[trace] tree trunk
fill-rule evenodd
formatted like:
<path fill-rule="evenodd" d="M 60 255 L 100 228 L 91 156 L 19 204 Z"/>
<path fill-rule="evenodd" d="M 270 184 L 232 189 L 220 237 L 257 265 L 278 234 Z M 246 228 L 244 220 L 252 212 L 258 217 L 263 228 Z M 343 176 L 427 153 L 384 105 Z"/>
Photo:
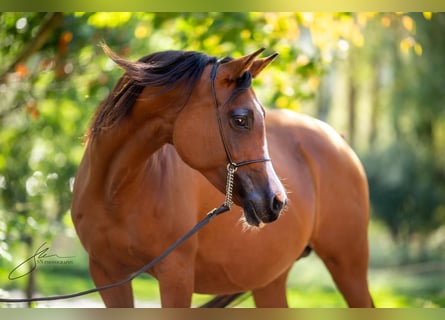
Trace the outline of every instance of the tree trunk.
<path fill-rule="evenodd" d="M 27 277 L 28 281 L 27 281 L 25 293 L 27 299 L 31 299 L 33 297 L 35 290 L 35 271 L 37 270 L 31 270 L 34 266 L 31 264 L 29 264 L 29 273 Z M 35 254 L 34 250 L 33 245 L 34 242 L 30 236 L 28 241 L 26 241 L 27 247 L 27 256 L 30 257 Z M 29 308 L 33 307 L 34 303 L 32 302 L 28 302 L 27 305 Z"/>
<path fill-rule="evenodd" d="M 354 54 L 350 52 L 349 61 L 349 84 L 348 107 L 348 140 L 349 144 L 353 147 L 355 146 L 356 123 L 357 95 L 357 86 L 354 77 L 354 60 L 352 56 Z"/>
<path fill-rule="evenodd" d="M 379 117 L 380 109 L 380 70 L 379 63 L 376 58 L 371 62 L 374 75 L 373 77 L 371 97 L 371 107 L 370 126 L 369 139 L 368 143 L 371 150 L 375 145 L 377 139 L 377 135 L 378 131 L 377 125 Z"/>

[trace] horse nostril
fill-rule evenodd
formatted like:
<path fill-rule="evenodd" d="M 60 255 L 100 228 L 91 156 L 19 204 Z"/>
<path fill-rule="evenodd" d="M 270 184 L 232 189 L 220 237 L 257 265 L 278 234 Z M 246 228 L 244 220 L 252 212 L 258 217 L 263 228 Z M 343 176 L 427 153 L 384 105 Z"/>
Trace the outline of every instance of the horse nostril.
<path fill-rule="evenodd" d="M 277 195 L 272 196 L 271 207 L 272 212 L 278 216 L 285 205 L 285 201 L 284 201 Z"/>

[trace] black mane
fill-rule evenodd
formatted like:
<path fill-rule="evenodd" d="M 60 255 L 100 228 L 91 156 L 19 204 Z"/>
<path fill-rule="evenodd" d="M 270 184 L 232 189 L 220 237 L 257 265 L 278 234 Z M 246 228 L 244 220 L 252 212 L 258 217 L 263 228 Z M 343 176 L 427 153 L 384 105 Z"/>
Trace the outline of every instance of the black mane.
<path fill-rule="evenodd" d="M 158 88 L 157 94 L 165 93 L 179 85 L 183 87 L 182 101 L 175 101 L 176 104 L 185 104 L 189 98 L 204 69 L 208 64 L 215 63 L 217 59 L 200 52 L 192 51 L 180 51 L 170 50 L 151 54 L 144 57 L 135 62 L 128 61 L 120 57 L 112 51 L 104 44 L 102 46 L 106 54 L 121 67 L 125 70 L 124 74 L 118 81 L 110 93 L 100 105 L 95 114 L 87 134 L 87 138 L 93 138 L 101 131 L 111 127 L 116 124 L 130 113 L 137 98 L 145 87 Z M 237 80 L 234 92 L 225 104 L 229 103 L 241 93 L 250 87 L 252 78 L 250 72 L 246 72 Z M 230 57 L 226 57 L 221 63 L 225 63 L 234 59 Z"/>
<path fill-rule="evenodd" d="M 181 83 L 184 87 L 184 100 L 179 102 L 185 103 L 188 99 L 197 82 L 200 78 L 204 69 L 208 64 L 216 61 L 216 57 L 211 57 L 199 52 L 191 51 L 166 51 L 154 53 L 141 58 L 135 62 L 128 61 L 118 56 L 107 47 L 103 45 L 104 50 L 107 54 L 113 60 L 127 72 L 120 78 L 108 96 L 101 104 L 95 114 L 88 135 L 94 138 L 99 131 L 110 127 L 129 114 L 134 104 L 136 99 L 142 91 L 144 87 L 159 87 L 159 93 L 165 93 Z"/>

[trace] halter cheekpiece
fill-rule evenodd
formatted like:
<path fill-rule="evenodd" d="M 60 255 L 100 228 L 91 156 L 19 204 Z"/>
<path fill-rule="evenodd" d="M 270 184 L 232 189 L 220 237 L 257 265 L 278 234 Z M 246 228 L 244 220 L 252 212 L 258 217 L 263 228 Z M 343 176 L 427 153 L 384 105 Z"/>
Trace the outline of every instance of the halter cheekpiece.
<path fill-rule="evenodd" d="M 271 158 L 265 158 L 252 160 L 248 160 L 237 162 L 233 161 L 228 144 L 225 138 L 221 117 L 219 110 L 219 106 L 216 95 L 215 84 L 214 84 L 217 72 L 218 67 L 223 59 L 219 59 L 214 63 L 211 73 L 211 88 L 218 125 L 219 132 L 220 136 L 226 155 L 228 163 L 227 166 L 226 197 L 224 204 L 226 206 L 230 209 L 233 204 L 232 197 L 232 193 L 233 189 L 234 181 L 233 181 L 235 173 L 238 167 L 251 164 L 256 163 L 271 161 Z"/>

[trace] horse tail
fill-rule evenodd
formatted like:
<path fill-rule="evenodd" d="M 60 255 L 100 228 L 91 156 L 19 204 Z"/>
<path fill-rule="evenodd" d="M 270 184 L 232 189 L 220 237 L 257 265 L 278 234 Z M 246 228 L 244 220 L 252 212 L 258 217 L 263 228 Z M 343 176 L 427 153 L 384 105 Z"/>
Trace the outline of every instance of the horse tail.
<path fill-rule="evenodd" d="M 239 293 L 223 295 L 218 295 L 213 298 L 208 302 L 200 306 L 200 308 L 224 308 L 231 304 L 233 302 L 239 297 L 245 293 L 246 292 L 241 292 Z"/>

